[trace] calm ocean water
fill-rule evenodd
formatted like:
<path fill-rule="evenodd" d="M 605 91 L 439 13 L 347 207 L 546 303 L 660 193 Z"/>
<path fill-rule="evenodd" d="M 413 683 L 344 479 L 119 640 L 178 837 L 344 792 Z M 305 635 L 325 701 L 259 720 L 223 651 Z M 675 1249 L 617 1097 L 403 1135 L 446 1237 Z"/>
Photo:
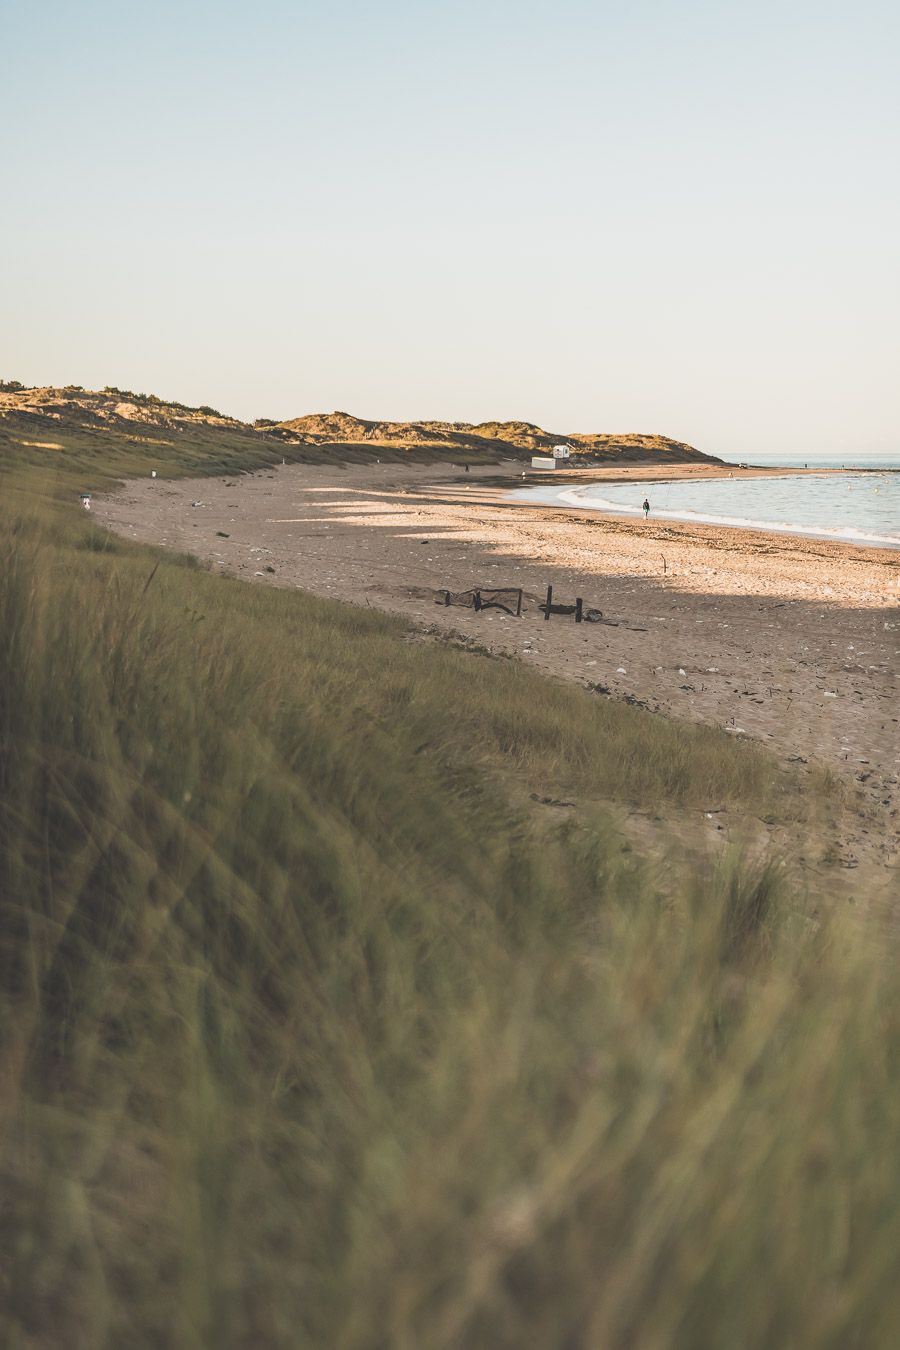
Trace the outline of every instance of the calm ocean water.
<path fill-rule="evenodd" d="M 889 472 L 891 468 L 900 469 L 900 464 L 887 464 L 881 459 L 878 472 L 795 475 L 786 466 L 784 476 L 762 479 L 683 480 L 621 484 L 602 483 L 517 489 L 512 495 L 518 499 L 640 517 L 645 494 L 651 503 L 651 518 L 721 525 L 838 539 L 865 545 L 900 548 L 900 472 Z"/>

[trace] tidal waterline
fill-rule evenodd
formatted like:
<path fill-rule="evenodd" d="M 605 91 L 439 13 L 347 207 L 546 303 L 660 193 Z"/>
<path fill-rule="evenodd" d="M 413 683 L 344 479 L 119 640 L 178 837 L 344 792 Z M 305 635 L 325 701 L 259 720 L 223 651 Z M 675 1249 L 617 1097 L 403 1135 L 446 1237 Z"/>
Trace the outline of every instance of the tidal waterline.
<path fill-rule="evenodd" d="M 642 517 L 644 499 L 650 502 L 650 518 L 831 538 L 864 545 L 900 548 L 900 471 L 886 467 L 883 471 L 799 474 L 786 473 L 779 477 L 665 480 L 653 482 L 563 484 L 517 489 L 511 494 L 516 500 L 611 513 L 631 517 Z"/>

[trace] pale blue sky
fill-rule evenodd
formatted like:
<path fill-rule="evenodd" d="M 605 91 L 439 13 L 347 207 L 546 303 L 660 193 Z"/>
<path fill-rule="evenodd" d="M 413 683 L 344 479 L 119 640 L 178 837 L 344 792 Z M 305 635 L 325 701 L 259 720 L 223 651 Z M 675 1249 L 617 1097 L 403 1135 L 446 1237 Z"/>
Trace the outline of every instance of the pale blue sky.
<path fill-rule="evenodd" d="M 268 0 L 250 3 L 0 0 L 3 128 L 0 376 L 36 383 L 118 384 L 255 418 L 343 408 L 368 417 L 529 418 L 555 430 L 660 431 L 724 454 L 900 451 L 900 171 L 900 8 L 895 3 L 758 0 L 754 3 L 554 0 L 356 3 Z"/>

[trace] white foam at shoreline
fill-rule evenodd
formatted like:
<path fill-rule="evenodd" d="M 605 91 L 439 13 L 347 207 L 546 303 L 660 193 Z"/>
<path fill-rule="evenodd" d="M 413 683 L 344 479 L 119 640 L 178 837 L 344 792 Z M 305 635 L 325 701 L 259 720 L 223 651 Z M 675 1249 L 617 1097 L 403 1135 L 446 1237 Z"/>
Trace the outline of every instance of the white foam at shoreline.
<path fill-rule="evenodd" d="M 900 548 L 900 535 L 876 533 L 855 527 L 796 523 L 692 511 L 686 508 L 679 510 L 653 508 L 651 514 L 652 521 L 668 520 L 675 522 L 703 524 L 826 539 L 859 544 L 865 546 Z M 632 518 L 642 518 L 642 507 L 613 501 L 598 495 L 589 495 L 596 492 L 597 484 L 586 484 L 565 489 L 545 488 L 515 490 L 512 496 L 551 505 L 560 504 Z M 689 480 L 672 480 L 680 483 Z"/>

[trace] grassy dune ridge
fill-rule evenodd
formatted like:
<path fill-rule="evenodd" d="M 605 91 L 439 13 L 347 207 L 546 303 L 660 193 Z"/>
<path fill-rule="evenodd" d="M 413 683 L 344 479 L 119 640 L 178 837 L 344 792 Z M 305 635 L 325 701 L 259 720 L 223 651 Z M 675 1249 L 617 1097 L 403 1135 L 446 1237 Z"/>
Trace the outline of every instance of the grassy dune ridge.
<path fill-rule="evenodd" d="M 232 473 L 281 463 L 354 463 L 379 459 L 426 463 L 451 459 L 473 464 L 492 464 L 509 458 L 525 460 L 535 451 L 547 452 L 553 445 L 569 438 L 575 457 L 588 462 L 628 463 L 653 461 L 657 463 L 720 462 L 684 443 L 662 435 L 630 434 L 577 434 L 568 438 L 524 422 L 495 422 L 476 425 L 441 422 L 375 422 L 340 412 L 310 415 L 282 422 L 262 418 L 250 425 L 207 406 L 192 408 L 151 395 L 110 388 L 94 392 L 79 387 L 31 388 L 0 380 L 0 473 L 15 467 L 66 477 L 76 470 L 81 474 L 81 490 L 98 491 L 114 475 L 124 477 L 156 471 L 163 477 L 184 472 L 193 475 Z"/>
<path fill-rule="evenodd" d="M 417 641 L 388 616 L 210 575 L 187 558 L 125 544 L 47 498 L 46 482 L 7 479 L 0 510 L 0 1005 L 3 1240 L 1 1341 L 13 1347 L 473 1347 L 719 1347 L 895 1345 L 900 1331 L 897 1272 L 900 1001 L 893 943 L 863 922 L 824 916 L 777 861 L 748 870 L 733 856 L 699 871 L 637 856 L 595 799 L 702 806 L 715 801 L 795 818 L 816 805 L 758 749 L 546 682 L 519 666 Z M 579 792 L 582 808 L 550 824 L 530 808 L 529 792 Z"/>

